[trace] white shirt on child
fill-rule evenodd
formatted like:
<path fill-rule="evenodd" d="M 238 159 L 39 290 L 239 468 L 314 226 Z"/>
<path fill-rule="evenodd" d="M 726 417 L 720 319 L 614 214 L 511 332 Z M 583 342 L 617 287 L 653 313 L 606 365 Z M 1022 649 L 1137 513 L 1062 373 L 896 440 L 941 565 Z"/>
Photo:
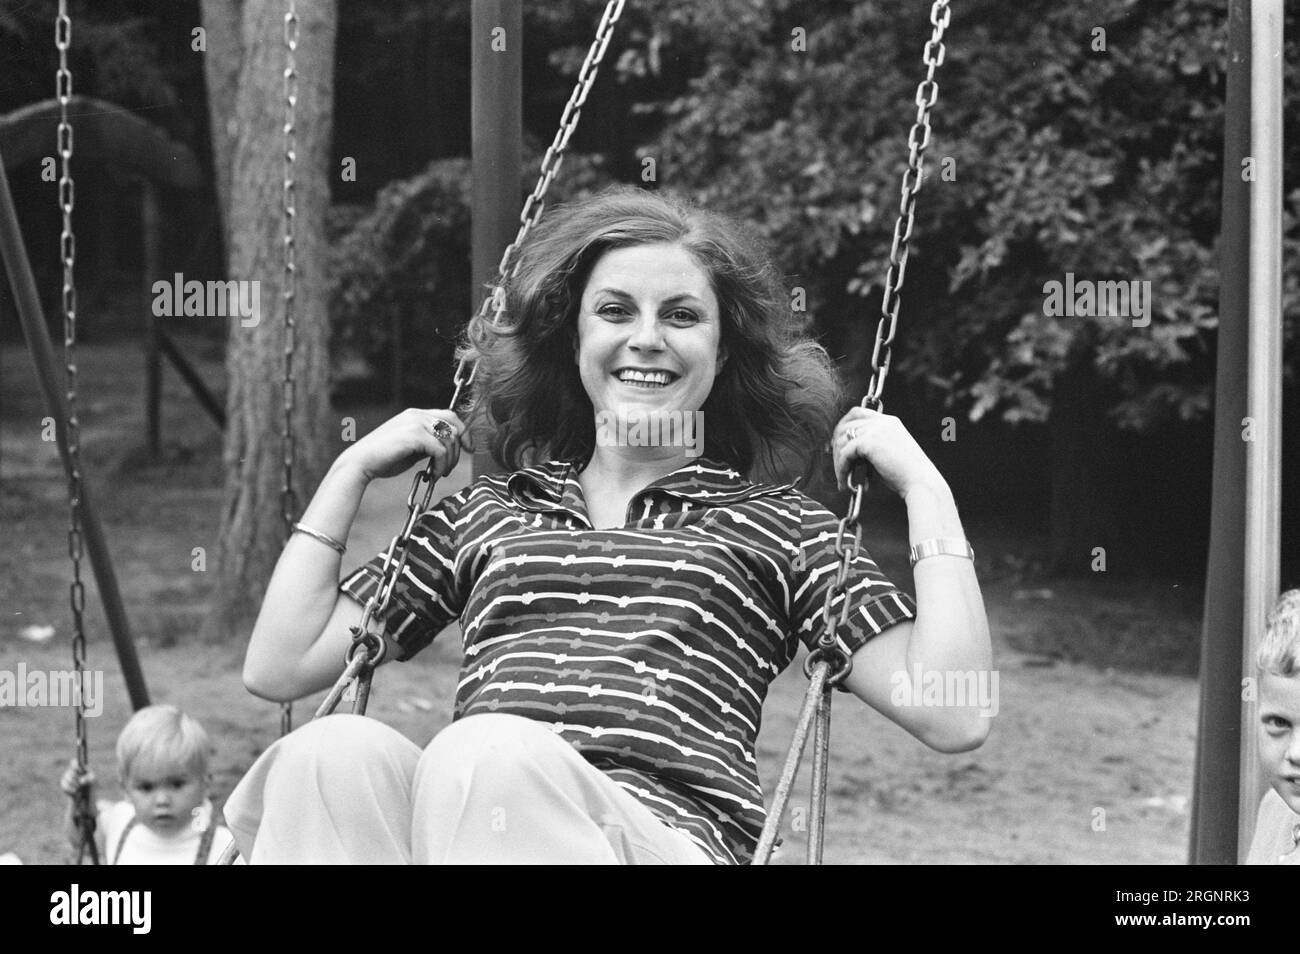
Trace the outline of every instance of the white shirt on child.
<path fill-rule="evenodd" d="M 1297 845 L 1297 839 L 1300 835 L 1300 815 L 1294 813 L 1274 789 L 1269 788 L 1260 804 L 1253 840 L 1246 861 L 1247 865 L 1300 865 L 1300 849 Z"/>
<path fill-rule="evenodd" d="M 213 821 L 213 808 L 210 800 L 204 799 L 190 825 L 173 835 L 159 835 L 141 822 L 126 830 L 136 811 L 130 801 L 100 802 L 96 825 L 103 836 L 104 852 L 102 863 L 126 865 L 193 865 L 204 832 Z M 233 838 L 228 829 L 218 823 L 206 864 L 213 864 Z M 119 844 L 125 831 L 126 839 L 119 852 Z"/>

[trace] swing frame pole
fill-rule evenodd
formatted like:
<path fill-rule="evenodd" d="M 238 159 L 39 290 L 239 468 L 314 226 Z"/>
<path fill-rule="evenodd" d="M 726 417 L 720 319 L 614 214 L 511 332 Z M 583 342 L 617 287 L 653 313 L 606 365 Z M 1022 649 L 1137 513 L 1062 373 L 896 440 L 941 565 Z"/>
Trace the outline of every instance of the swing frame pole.
<path fill-rule="evenodd" d="M 160 236 L 161 220 L 159 195 L 155 185 L 145 179 L 141 185 L 140 203 L 143 263 L 144 269 L 143 291 L 145 330 L 144 338 L 145 390 L 145 428 L 150 454 L 157 459 L 161 448 L 161 431 L 160 412 L 162 385 L 161 370 L 161 328 L 151 306 L 153 276 L 161 274 L 161 249 Z"/>
<path fill-rule="evenodd" d="M 1242 677 L 1256 676 L 1255 660 L 1268 612 L 1280 591 L 1283 338 L 1282 312 L 1283 104 L 1283 0 L 1254 0 L 1251 24 L 1251 151 L 1257 170 L 1250 190 L 1249 269 L 1249 337 L 1247 359 L 1247 414 L 1255 423 L 1254 441 L 1245 442 L 1246 472 L 1244 558 L 1245 562 Z M 1241 701 L 1240 799 L 1238 818 L 1238 863 L 1244 862 L 1253 837 L 1256 811 L 1264 789 L 1255 728 L 1257 702 L 1245 699 Z"/>
<path fill-rule="evenodd" d="M 471 7 L 471 43 L 472 283 L 476 303 L 496 277 L 503 252 L 513 241 L 520 224 L 522 143 L 522 64 L 523 24 L 521 0 L 473 0 Z M 483 440 L 472 461 L 472 477 L 478 477 L 498 470 Z"/>
<path fill-rule="evenodd" d="M 35 369 L 37 379 L 47 410 L 57 423 L 56 432 L 57 445 L 65 472 L 71 475 L 71 464 L 64 425 L 68 411 L 52 345 L 36 285 L 21 233 L 3 160 L 0 156 L 0 249 L 21 325 Z M 150 704 L 144 677 L 135 648 L 102 527 L 91 501 L 91 493 L 83 472 L 80 507 L 82 532 L 99 593 L 133 709 L 137 710 Z"/>
<path fill-rule="evenodd" d="M 1229 0 L 1220 261 L 1220 313 L 1216 365 L 1213 492 L 1200 667 L 1200 704 L 1189 851 L 1191 864 L 1236 864 L 1244 858 L 1251 840 L 1261 786 L 1255 730 L 1254 658 L 1266 613 L 1279 591 L 1281 540 L 1281 268 L 1282 0 Z M 1242 161 L 1250 158 L 1252 167 L 1249 179 Z"/>

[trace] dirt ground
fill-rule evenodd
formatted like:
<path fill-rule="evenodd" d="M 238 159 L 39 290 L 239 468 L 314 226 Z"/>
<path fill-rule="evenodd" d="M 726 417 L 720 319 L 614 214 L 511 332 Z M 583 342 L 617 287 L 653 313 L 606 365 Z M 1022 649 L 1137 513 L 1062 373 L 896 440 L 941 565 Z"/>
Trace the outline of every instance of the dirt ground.
<path fill-rule="evenodd" d="M 1140 672 L 1141 646 L 1180 647 L 1185 658 L 1199 631 L 1199 594 L 1173 585 L 1098 578 L 1068 583 L 1017 579 L 996 572 L 1026 545 L 991 528 L 967 529 L 977 546 L 999 677 L 999 708 L 988 743 L 975 752 L 948 756 L 931 751 L 849 696 L 836 698 L 826 858 L 842 863 L 1185 863 L 1197 708 L 1194 678 Z M 219 436 L 169 370 L 165 380 L 165 465 L 144 462 L 141 358 L 133 346 L 118 344 L 84 348 L 82 426 L 87 464 L 153 700 L 180 704 L 204 723 L 218 745 L 213 796 L 219 802 L 277 731 L 277 708 L 246 693 L 239 679 L 242 646 L 197 646 L 191 636 L 204 611 L 208 583 L 190 567 L 192 546 L 213 546 L 218 525 Z M 7 346 L 0 362 L 0 671 L 65 669 L 70 662 L 65 490 L 54 445 L 39 439 L 43 415 L 24 348 Z M 67 708 L 4 707 L 0 717 L 0 855 L 12 851 L 25 863 L 61 863 L 68 853 L 60 833 L 64 801 L 56 780 L 73 751 L 73 713 Z M 383 667 L 369 712 L 422 744 L 449 720 L 458 659 L 450 632 L 413 662 Z M 113 743 L 130 710 L 93 583 L 87 586 L 90 667 L 105 671 L 105 712 L 89 722 L 92 765 L 113 796 Z M 777 681 L 766 706 L 759 756 L 769 798 L 806 682 L 796 665 Z M 368 557 L 395 532 L 403 514 L 407 480 L 396 479 L 372 487 L 351 540 L 345 568 Z M 906 589 L 905 533 L 895 518 L 884 518 L 865 535 L 878 559 Z M 779 862 L 801 862 L 804 835 L 787 820 Z M 201 343 L 194 346 L 205 377 L 220 385 L 219 353 Z M 382 409 L 356 412 L 361 433 L 386 415 Z M 451 493 L 468 479 L 467 462 L 439 488 Z M 806 766 L 792 804 L 807 814 Z M 1110 654 L 1130 668 L 1114 669 L 1083 661 Z M 45 643 L 24 637 L 30 626 L 55 628 Z M 297 706 L 301 719 L 315 704 Z"/>

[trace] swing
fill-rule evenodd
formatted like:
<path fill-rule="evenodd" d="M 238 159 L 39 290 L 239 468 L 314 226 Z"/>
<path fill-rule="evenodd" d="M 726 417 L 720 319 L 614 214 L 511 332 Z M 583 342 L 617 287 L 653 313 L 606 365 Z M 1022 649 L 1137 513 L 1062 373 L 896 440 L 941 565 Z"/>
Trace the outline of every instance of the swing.
<path fill-rule="evenodd" d="M 852 660 L 838 645 L 834 634 L 846 625 L 851 607 L 845 596 L 849 570 L 861 547 L 861 507 L 868 484 L 866 466 L 859 462 L 849 474 L 850 506 L 838 526 L 836 545 L 841 564 L 823 605 L 823 633 L 803 664 L 809 682 L 792 741 L 752 864 L 768 864 L 811 729 L 814 745 L 808 864 L 823 862 L 831 692 L 851 672 Z M 915 93 L 916 117 L 909 133 L 907 168 L 902 176 L 900 208 L 895 227 L 871 362 L 872 376 L 860 406 L 883 412 L 882 393 L 891 362 L 917 194 L 921 188 L 923 157 L 931 136 L 930 113 L 939 92 L 934 76 L 944 57 L 943 37 L 950 20 L 949 0 L 934 0 L 930 15 L 932 32 L 922 51 L 927 70 Z M 433 460 L 415 475 L 408 495 L 406 520 L 384 555 L 379 586 L 366 603 L 360 624 L 352 628 L 353 641 L 345 656 L 345 668 L 315 712 L 313 720 L 332 714 L 342 701 L 351 701 L 353 714 L 365 715 L 374 670 L 386 652 L 382 633 L 371 628 L 373 619 L 383 614 L 407 561 L 409 540 L 419 516 L 429 508 L 436 479 Z M 556 174 L 626 0 L 609 0 L 553 141 L 544 156 L 535 187 L 522 206 L 518 233 L 502 254 L 492 295 L 485 296 L 473 320 L 499 324 L 505 307 L 504 285 L 516 272 L 515 253 L 543 212 L 545 194 Z M 285 21 L 285 173 L 283 190 L 285 347 L 284 406 L 284 451 L 281 505 L 286 534 L 291 533 L 296 505 L 292 485 L 294 379 L 292 373 L 294 314 L 294 190 L 297 20 L 294 0 L 288 0 Z M 476 367 L 463 359 L 455 369 L 452 408 L 460 406 L 464 390 L 472 384 Z M 238 853 L 232 842 L 217 863 L 231 864 Z M 288 703 L 282 705 L 282 734 L 291 727 Z M 836 619 L 831 607 L 837 598 L 842 602 Z"/>
<path fill-rule="evenodd" d="M 62 220 L 60 247 L 63 276 L 61 303 L 65 332 L 66 412 L 64 431 L 67 456 L 69 511 L 69 552 L 72 564 L 70 603 L 73 621 L 72 655 L 75 686 L 85 684 L 86 643 L 84 624 L 85 590 L 80 574 L 83 551 L 82 502 L 85 495 L 80 457 L 77 370 L 75 358 L 77 305 L 74 277 L 76 241 L 72 221 L 76 190 L 70 169 L 74 139 L 68 111 L 72 96 L 72 76 L 67 64 L 72 25 L 66 0 L 59 0 L 54 28 L 59 61 L 56 77 L 56 94 L 59 110 L 57 149 L 60 159 L 58 198 Z M 293 434 L 292 430 L 293 390 L 292 362 L 293 350 L 293 184 L 291 175 L 286 174 L 286 230 L 285 291 L 287 328 L 285 354 L 285 444 L 282 501 L 286 537 L 292 530 L 292 514 L 295 504 L 292 493 Z M 88 786 L 81 785 L 74 796 L 73 817 L 78 834 L 75 864 L 101 864 L 96 838 L 96 817 Z M 76 692 L 74 758 L 79 775 L 85 776 L 89 762 L 84 693 Z M 291 730 L 291 704 L 281 705 L 281 734 Z M 292 116 L 290 112 L 286 167 L 291 169 L 293 159 Z M 204 859 L 215 828 L 210 826 L 201 841 L 199 857 Z M 125 831 L 118 843 L 118 855 L 126 838 Z"/>

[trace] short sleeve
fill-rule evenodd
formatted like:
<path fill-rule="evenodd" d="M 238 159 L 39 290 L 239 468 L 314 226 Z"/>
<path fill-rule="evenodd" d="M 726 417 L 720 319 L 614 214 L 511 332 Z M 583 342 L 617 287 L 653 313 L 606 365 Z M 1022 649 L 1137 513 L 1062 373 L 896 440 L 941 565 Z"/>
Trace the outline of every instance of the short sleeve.
<path fill-rule="evenodd" d="M 462 529 L 461 516 L 471 488 L 466 488 L 456 494 L 442 498 L 418 518 L 412 529 L 406 563 L 394 587 L 392 599 L 379 622 L 386 634 L 401 647 L 400 660 L 408 659 L 429 644 L 448 623 L 459 617 L 465 604 L 467 584 L 457 575 L 457 557 Z M 384 551 L 346 576 L 339 584 L 339 589 L 364 605 L 378 590 L 387 547 Z"/>
<path fill-rule="evenodd" d="M 801 494 L 798 549 L 791 562 L 791 632 L 811 649 L 818 642 L 824 629 L 823 610 L 826 594 L 836 579 L 840 562 L 836 549 L 839 518 L 814 500 Z M 852 607 L 846 625 L 838 636 L 843 648 L 851 655 L 873 638 L 895 624 L 916 618 L 916 607 L 912 597 L 897 587 L 884 575 L 863 546 L 850 566 L 846 595 Z M 842 599 L 832 602 L 832 622 L 837 620 L 842 607 Z"/>

